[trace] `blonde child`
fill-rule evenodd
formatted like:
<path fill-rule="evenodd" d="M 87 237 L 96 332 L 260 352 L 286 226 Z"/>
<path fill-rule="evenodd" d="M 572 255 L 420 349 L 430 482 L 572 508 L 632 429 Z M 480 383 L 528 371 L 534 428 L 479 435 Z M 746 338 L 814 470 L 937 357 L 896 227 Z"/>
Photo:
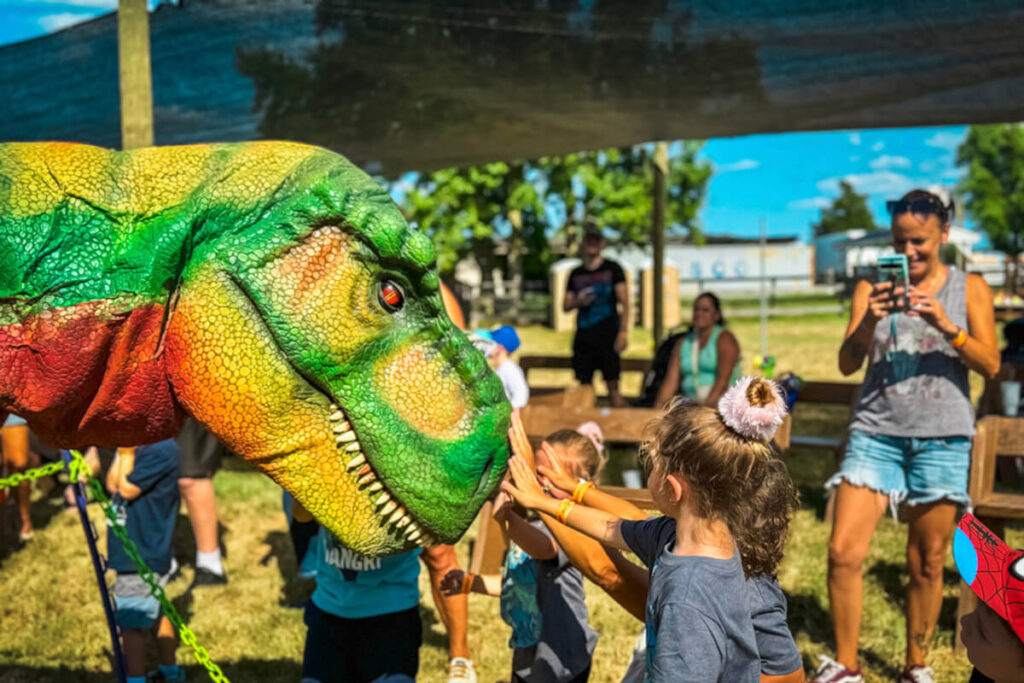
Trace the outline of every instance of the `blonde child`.
<path fill-rule="evenodd" d="M 588 623 L 588 613 L 584 600 L 583 575 L 572 565 L 541 520 L 528 520 L 515 511 L 507 494 L 500 494 L 496 499 L 494 516 L 511 542 L 502 575 L 475 575 L 452 569 L 446 576 L 441 588 L 448 593 L 473 592 L 502 597 L 501 615 L 513 629 L 510 645 L 513 650 L 512 681 L 583 683 L 589 677 L 591 660 L 598 636 Z M 560 430 L 548 436 L 536 458 L 540 464 L 549 464 L 552 453 L 578 478 L 594 479 L 603 464 L 603 458 L 590 439 L 572 430 Z"/>
<path fill-rule="evenodd" d="M 753 626 L 745 575 L 774 574 L 789 523 L 790 494 L 767 502 L 758 490 L 778 474 L 778 461 L 768 443 L 786 409 L 776 386 L 768 381 L 745 377 L 722 398 L 717 409 L 679 401 L 652 424 L 645 451 L 652 467 L 648 483 L 654 503 L 666 517 L 632 522 L 606 512 L 546 495 L 528 464 L 517 457 L 509 462 L 515 484 L 502 485 L 521 505 L 553 516 L 609 546 L 635 552 L 651 569 L 646 612 L 646 674 L 649 681 L 754 683 L 760 679 L 761 661 Z M 588 493 L 582 484 L 574 497 L 582 501 Z M 738 543 L 752 551 L 741 558 Z M 551 472 L 542 463 L 540 473 Z M 759 542 L 749 543 L 755 533 Z"/>

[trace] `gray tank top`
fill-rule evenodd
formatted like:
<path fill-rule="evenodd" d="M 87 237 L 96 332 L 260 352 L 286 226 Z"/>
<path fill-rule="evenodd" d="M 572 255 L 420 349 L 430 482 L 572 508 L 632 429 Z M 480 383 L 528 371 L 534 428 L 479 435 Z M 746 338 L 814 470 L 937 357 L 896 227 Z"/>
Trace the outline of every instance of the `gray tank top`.
<path fill-rule="evenodd" d="M 876 326 L 870 352 L 870 362 L 850 426 L 870 433 L 900 437 L 930 438 L 975 435 L 975 413 L 969 397 L 968 369 L 942 334 L 920 318 L 897 313 L 882 318 Z M 968 329 L 966 310 L 966 273 L 949 266 L 946 281 L 936 296 L 951 321 L 964 329 Z"/>

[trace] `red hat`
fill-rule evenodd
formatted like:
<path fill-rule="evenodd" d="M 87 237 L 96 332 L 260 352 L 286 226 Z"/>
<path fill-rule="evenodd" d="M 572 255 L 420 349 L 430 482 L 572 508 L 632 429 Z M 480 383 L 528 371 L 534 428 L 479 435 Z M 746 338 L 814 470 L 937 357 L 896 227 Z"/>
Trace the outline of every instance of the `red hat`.
<path fill-rule="evenodd" d="M 1024 642 L 1024 552 L 1011 549 L 996 535 L 969 513 L 961 517 L 954 535 L 953 552 L 955 563 L 962 577 L 979 598 L 1006 620 L 1020 639 Z"/>

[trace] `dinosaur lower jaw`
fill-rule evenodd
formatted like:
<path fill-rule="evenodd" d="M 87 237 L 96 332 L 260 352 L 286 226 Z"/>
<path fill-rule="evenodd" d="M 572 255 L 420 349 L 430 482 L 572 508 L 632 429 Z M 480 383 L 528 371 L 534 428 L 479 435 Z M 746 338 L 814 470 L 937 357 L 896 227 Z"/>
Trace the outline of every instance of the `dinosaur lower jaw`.
<path fill-rule="evenodd" d="M 382 529 L 404 541 L 424 547 L 428 547 L 436 544 L 436 539 L 424 528 L 425 524 L 418 522 L 397 497 L 385 484 L 374 470 L 368 459 L 351 423 L 343 410 L 333 403 L 329 419 L 332 424 L 332 433 L 341 458 L 347 459 L 346 469 L 350 476 L 354 478 L 361 494 L 367 496 Z"/>

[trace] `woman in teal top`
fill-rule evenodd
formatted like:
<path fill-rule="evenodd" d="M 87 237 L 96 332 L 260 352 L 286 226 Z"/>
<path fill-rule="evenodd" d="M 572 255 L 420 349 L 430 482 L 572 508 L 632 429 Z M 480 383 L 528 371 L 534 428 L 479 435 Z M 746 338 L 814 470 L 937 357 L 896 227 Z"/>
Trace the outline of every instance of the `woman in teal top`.
<path fill-rule="evenodd" d="M 694 301 L 690 331 L 676 342 L 666 374 L 658 393 L 655 406 L 661 407 L 677 393 L 707 405 L 715 405 L 728 388 L 739 378 L 740 347 L 734 335 L 726 329 L 719 299 L 713 293 L 705 292 Z"/>

